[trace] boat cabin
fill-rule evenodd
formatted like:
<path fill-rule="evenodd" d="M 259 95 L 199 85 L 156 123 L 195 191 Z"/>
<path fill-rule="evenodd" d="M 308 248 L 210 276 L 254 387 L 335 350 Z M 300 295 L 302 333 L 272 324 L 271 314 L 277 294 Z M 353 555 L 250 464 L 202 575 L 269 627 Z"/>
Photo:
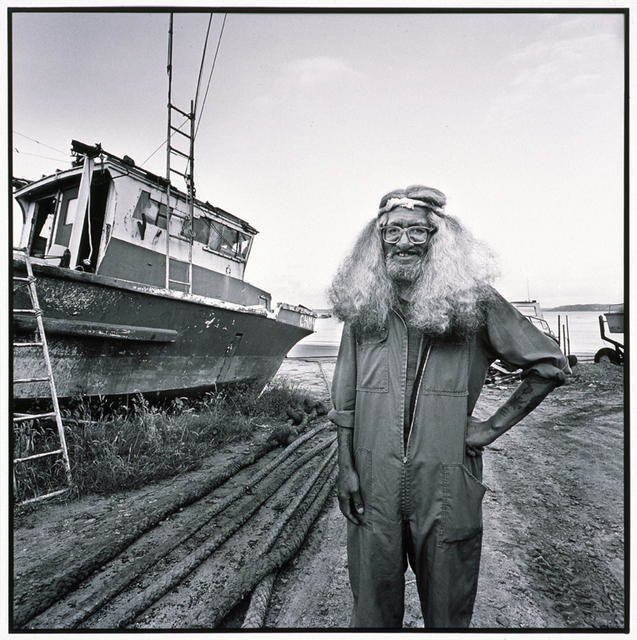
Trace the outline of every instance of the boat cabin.
<path fill-rule="evenodd" d="M 106 152 L 98 145 L 93 147 L 73 141 L 73 148 L 77 155 L 73 168 L 16 187 L 14 195 L 21 208 L 24 222 L 19 247 L 33 257 L 45 260 L 48 264 L 161 288 L 213 298 L 248 306 L 259 305 L 271 310 L 271 298 L 268 293 L 245 282 L 244 273 L 256 229 L 243 220 L 209 203 L 194 199 L 191 216 L 187 194 L 174 188 L 166 179 L 140 168 L 127 156 L 120 158 Z"/>

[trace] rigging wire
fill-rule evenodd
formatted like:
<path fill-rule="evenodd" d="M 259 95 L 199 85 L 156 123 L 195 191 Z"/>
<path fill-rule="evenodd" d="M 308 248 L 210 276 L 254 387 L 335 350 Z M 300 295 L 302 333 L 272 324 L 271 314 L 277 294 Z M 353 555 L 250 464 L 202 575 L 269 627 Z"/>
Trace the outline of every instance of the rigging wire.
<path fill-rule="evenodd" d="M 16 130 L 13 130 L 13 133 L 32 141 L 40 145 L 59 152 L 66 156 L 70 155 L 68 151 L 64 151 L 50 145 L 44 143 L 38 140 L 26 135 L 21 133 Z"/>
<path fill-rule="evenodd" d="M 227 17 L 227 12 L 224 16 L 223 21 L 220 32 L 214 57 L 209 77 L 207 86 L 198 120 L 195 130 L 194 138 L 196 138 L 204 108 L 205 108 L 206 101 L 217 59 Z"/>
<path fill-rule="evenodd" d="M 202 74 L 203 70 L 209 35 L 213 15 L 211 12 L 209 19 L 201 62 L 194 105 L 194 110 L 196 113 L 196 108 Z M 165 146 L 172 137 L 174 132 L 171 132 L 169 138 L 165 139 L 140 165 L 142 167 L 159 151 Z M 189 118 L 187 118 L 176 128 L 180 130 L 188 122 Z"/>
<path fill-rule="evenodd" d="M 213 17 L 214 13 L 210 13 L 208 25 L 203 49 L 201 61 L 194 102 L 193 115 L 196 114 L 197 108 L 200 85 L 202 76 L 203 70 L 206 54 L 209 35 Z"/>
<path fill-rule="evenodd" d="M 142 167 L 163 147 L 167 144 L 168 140 L 169 139 L 165 139 L 139 166 Z M 176 128 L 181 130 L 184 125 L 190 120 L 187 118 Z M 172 131 L 170 138 L 172 138 L 173 133 Z"/>
<path fill-rule="evenodd" d="M 73 162 L 70 160 L 65 160 L 58 158 L 51 157 L 33 153 L 21 151 L 16 147 L 13 148 L 17 154 L 24 155 L 32 156 L 40 158 L 46 159 L 60 163 L 66 163 L 70 164 Z"/>
<path fill-rule="evenodd" d="M 197 133 L 206 101 L 219 50 L 227 16 L 225 13 L 223 20 L 209 77 L 201 109 L 197 123 L 194 137 L 196 138 Z M 194 111 L 196 112 L 196 107 L 198 100 L 200 85 L 207 47 L 209 35 L 213 14 L 210 15 L 199 74 L 195 99 Z M 160 150 L 165 146 L 172 137 L 173 133 L 171 133 L 170 137 L 164 140 L 139 166 L 142 167 Z M 189 118 L 187 118 L 177 127 L 180 131 L 184 125 L 188 122 Z"/>

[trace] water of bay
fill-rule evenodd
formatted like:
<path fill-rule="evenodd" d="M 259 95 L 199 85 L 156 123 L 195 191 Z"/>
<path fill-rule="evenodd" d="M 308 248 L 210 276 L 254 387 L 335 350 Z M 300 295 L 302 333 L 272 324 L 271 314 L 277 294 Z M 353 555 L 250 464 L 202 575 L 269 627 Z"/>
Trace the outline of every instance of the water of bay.
<path fill-rule="evenodd" d="M 598 318 L 601 313 L 597 311 L 559 312 L 544 311 L 544 317 L 553 332 L 558 335 L 558 315 L 563 326 L 566 322 L 567 316 L 570 336 L 570 352 L 576 354 L 593 354 L 602 347 L 612 347 L 609 343 L 602 341 Z M 316 320 L 315 333 L 301 340 L 289 353 L 288 357 L 304 357 L 333 356 L 337 355 L 343 324 L 334 318 L 320 318 Z M 624 340 L 623 334 L 610 334 L 606 325 L 605 331 L 608 337 L 622 344 Z"/>

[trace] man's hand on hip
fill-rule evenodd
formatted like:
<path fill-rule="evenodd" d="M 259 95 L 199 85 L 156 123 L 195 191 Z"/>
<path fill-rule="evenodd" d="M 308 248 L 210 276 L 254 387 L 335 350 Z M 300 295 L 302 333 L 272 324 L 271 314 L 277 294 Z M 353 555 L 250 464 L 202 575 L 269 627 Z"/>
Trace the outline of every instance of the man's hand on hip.
<path fill-rule="evenodd" d="M 360 491 L 360 485 L 358 475 L 353 467 L 344 468 L 340 467 L 337 484 L 338 497 L 340 510 L 347 519 L 355 525 L 359 525 L 362 522 L 358 516 L 364 514 L 364 507 Z"/>
<path fill-rule="evenodd" d="M 484 447 L 494 441 L 502 433 L 493 427 L 492 420 L 488 419 L 483 421 L 470 416 L 468 417 L 467 434 L 465 441 L 467 455 L 473 456 L 480 455 Z"/>
<path fill-rule="evenodd" d="M 465 443 L 467 453 L 472 456 L 479 455 L 485 445 L 488 445 L 527 415 L 560 383 L 556 378 L 545 379 L 535 374 L 530 374 L 525 378 L 502 406 L 487 420 L 481 421 L 469 416 Z"/>

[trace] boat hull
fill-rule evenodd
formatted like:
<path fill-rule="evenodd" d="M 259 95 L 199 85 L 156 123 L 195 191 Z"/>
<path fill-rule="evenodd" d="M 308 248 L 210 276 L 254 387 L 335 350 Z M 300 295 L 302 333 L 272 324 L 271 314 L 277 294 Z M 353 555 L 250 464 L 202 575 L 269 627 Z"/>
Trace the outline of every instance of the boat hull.
<path fill-rule="evenodd" d="M 171 292 L 120 280 L 43 265 L 33 264 L 58 397 L 109 395 L 158 392 L 196 392 L 231 383 L 250 383 L 262 388 L 276 372 L 289 349 L 299 340 L 312 332 L 313 316 L 287 307 L 283 322 L 264 309 L 251 309 L 177 292 Z M 46 373 L 41 347 L 13 347 L 13 379 L 40 377 Z M 29 341 L 35 322 L 32 315 L 14 311 L 14 343 Z M 48 383 L 34 383 L 14 383 L 14 398 L 21 399 L 49 396 Z M 13 309 L 27 309 L 31 307 L 26 287 L 17 283 L 14 287 Z M 14 273 L 19 276 L 24 266 L 14 260 Z"/>

